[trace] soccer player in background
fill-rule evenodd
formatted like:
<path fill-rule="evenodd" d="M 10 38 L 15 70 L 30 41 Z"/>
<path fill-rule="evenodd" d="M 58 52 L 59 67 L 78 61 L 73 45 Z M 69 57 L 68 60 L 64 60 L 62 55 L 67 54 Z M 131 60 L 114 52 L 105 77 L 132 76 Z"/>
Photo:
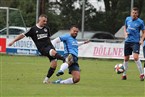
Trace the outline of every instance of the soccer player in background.
<path fill-rule="evenodd" d="M 10 46 L 11 46 L 17 41 L 24 38 L 25 36 L 27 37 L 31 37 L 35 44 L 39 52 L 43 55 L 48 57 L 50 61 L 50 69 L 49 67 L 48 72 L 43 82 L 44 83 L 48 83 L 50 78 L 53 74 L 57 66 L 57 59 L 59 59 L 65 61 L 64 57 L 63 57 L 57 53 L 54 47 L 51 42 L 50 37 L 49 39 L 50 35 L 50 31 L 49 27 L 46 26 L 47 22 L 47 16 L 43 14 L 39 16 L 38 21 L 29 31 L 25 33 L 23 33 L 17 36 L 13 41 L 8 44 Z"/>
<path fill-rule="evenodd" d="M 145 59 L 145 38 L 144 40 L 143 49 L 143 54 Z M 145 61 L 144 63 L 144 74 L 145 76 Z M 145 77 L 144 77 L 144 78 L 145 78 Z"/>
<path fill-rule="evenodd" d="M 126 80 L 127 78 L 126 72 L 127 72 L 128 67 L 128 63 L 130 56 L 130 54 L 131 56 L 133 51 L 133 57 L 136 64 L 138 68 L 140 75 L 140 80 L 143 81 L 144 81 L 144 74 L 142 64 L 139 58 L 140 46 L 142 44 L 145 37 L 145 29 L 143 20 L 142 20 L 138 17 L 139 13 L 139 12 L 138 8 L 134 7 L 131 12 L 131 16 L 127 17 L 125 21 L 125 25 L 124 30 L 125 37 L 124 52 L 124 61 L 123 66 L 124 64 L 125 71 L 122 76 L 122 80 Z M 142 35 L 141 40 L 140 37 L 140 30 L 141 30 L 143 34 Z"/>
<path fill-rule="evenodd" d="M 73 77 L 64 80 L 60 79 L 57 80 L 51 83 L 58 84 L 72 84 L 76 83 L 80 81 L 80 70 L 78 62 L 78 46 L 83 45 L 81 44 L 85 44 L 89 42 L 89 40 L 79 43 L 78 42 L 76 38 L 79 31 L 78 27 L 74 25 L 70 27 L 70 34 L 65 34 L 52 40 L 52 44 L 57 44 L 55 43 L 63 42 L 64 46 L 64 57 L 66 58 L 66 62 L 68 59 L 69 61 L 68 65 L 67 63 L 63 63 L 60 68 L 60 69 L 57 73 L 56 75 L 59 76 L 63 74 L 64 74 L 64 70 L 68 68 L 69 70 L 69 74 L 73 75 L 71 76 Z"/>

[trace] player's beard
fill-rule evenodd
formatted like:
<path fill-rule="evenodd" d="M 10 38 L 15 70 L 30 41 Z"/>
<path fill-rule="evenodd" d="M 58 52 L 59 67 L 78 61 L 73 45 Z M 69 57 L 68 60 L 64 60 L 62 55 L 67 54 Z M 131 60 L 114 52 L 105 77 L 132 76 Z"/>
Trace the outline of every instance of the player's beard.
<path fill-rule="evenodd" d="M 77 33 L 76 35 L 70 35 L 74 38 L 78 37 L 77 36 Z"/>
<path fill-rule="evenodd" d="M 71 36 L 74 38 L 76 38 L 76 36 Z"/>

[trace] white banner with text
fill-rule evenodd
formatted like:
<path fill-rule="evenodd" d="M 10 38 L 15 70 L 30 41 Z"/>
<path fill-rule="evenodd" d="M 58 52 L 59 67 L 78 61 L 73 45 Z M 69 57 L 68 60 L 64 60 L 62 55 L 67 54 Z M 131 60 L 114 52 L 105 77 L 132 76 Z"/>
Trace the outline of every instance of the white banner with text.
<path fill-rule="evenodd" d="M 111 43 L 99 42 L 101 43 L 97 42 L 90 42 L 90 43 L 82 45 L 79 48 L 79 52 L 78 56 L 81 57 L 96 58 L 100 58 L 117 59 L 123 59 L 124 55 L 124 43 Z M 25 38 L 21 40 L 20 40 L 16 42 L 15 42 L 13 46 L 8 46 L 8 43 L 13 40 L 11 39 L 7 39 L 6 46 L 6 53 L 10 54 L 14 54 L 29 55 L 38 55 L 40 54 L 37 49 L 33 41 L 29 38 Z M 60 43 L 58 43 L 55 45 L 54 46 L 56 49 L 58 53 L 63 54 L 64 47 L 62 42 Z M 141 60 L 144 60 L 143 54 L 143 50 L 141 45 L 140 50 L 140 54 L 139 56 Z M 133 59 L 133 57 L 131 54 L 130 58 Z"/>
<path fill-rule="evenodd" d="M 107 58 L 111 59 L 109 58 L 114 59 L 123 59 L 124 57 L 124 43 L 102 43 L 94 42 L 90 42 L 90 43 L 83 45 L 79 47 L 79 57 L 84 57 L 99 58 Z M 141 45 L 140 50 L 140 56 L 139 54 L 140 59 L 144 60 L 143 55 L 143 49 L 141 48 L 143 48 Z M 131 54 L 130 59 L 133 59 L 133 57 Z"/>

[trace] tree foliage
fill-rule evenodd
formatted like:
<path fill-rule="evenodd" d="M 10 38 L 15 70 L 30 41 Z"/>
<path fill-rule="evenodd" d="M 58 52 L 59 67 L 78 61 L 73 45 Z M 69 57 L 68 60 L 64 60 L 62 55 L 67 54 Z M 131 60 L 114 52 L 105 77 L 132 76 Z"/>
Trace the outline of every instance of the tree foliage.
<path fill-rule="evenodd" d="M 105 12 L 99 11 L 98 12 L 94 6 L 88 1 L 90 0 L 85 0 L 85 25 L 84 23 L 85 29 L 83 30 L 100 31 L 106 31 L 111 33 L 114 34 L 124 23 L 125 18 L 130 15 L 131 0 L 104 0 L 105 10 Z M 61 29 L 68 29 L 68 27 L 72 24 L 77 24 L 81 29 L 82 17 L 82 0 L 53 0 L 53 3 L 52 0 L 40 0 L 40 14 L 43 13 L 47 14 L 48 16 L 48 25 L 50 26 L 52 34 Z M 35 24 L 36 22 L 36 0 L 1 0 L 0 2 L 0 6 L 5 6 L 9 7 L 18 8 L 21 12 L 24 18 L 26 25 L 27 26 L 31 26 Z M 145 6 L 142 5 L 145 5 L 145 4 L 144 0 L 134 0 L 134 6 L 137 6 L 140 10 L 140 18 L 142 18 L 145 22 Z M 19 18 L 17 13 L 12 13 L 11 16 L 12 17 L 11 22 L 13 25 L 16 21 L 17 26 L 21 24 L 20 18 Z M 2 23 L 6 22 L 4 17 L 6 17 L 4 15 L 0 14 L 0 28 L 4 27 L 4 25 Z M 100 2 L 102 0 L 97 0 L 97 2 Z M 77 3 L 77 7 L 76 5 Z"/>

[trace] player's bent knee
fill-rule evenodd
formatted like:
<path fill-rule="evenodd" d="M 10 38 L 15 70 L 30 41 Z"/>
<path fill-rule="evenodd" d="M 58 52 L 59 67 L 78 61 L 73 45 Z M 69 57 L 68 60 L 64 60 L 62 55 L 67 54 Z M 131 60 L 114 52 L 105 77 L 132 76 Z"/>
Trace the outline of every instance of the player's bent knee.
<path fill-rule="evenodd" d="M 73 80 L 74 83 L 78 83 L 80 81 L 80 77 L 75 77 Z"/>
<path fill-rule="evenodd" d="M 56 52 L 54 49 L 51 49 L 49 52 L 50 57 L 51 56 L 55 56 Z"/>
<path fill-rule="evenodd" d="M 134 58 L 134 61 L 138 61 L 138 58 Z"/>

